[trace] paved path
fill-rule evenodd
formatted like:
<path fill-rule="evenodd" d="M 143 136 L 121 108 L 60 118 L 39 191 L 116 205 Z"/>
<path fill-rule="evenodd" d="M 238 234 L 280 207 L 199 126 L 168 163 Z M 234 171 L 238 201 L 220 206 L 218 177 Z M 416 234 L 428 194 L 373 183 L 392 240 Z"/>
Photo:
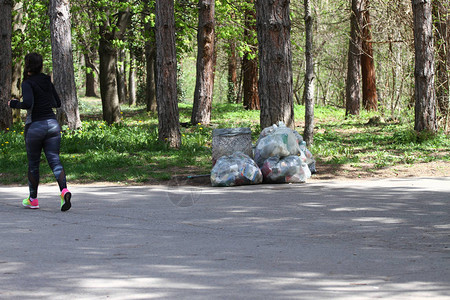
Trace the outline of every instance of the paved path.
<path fill-rule="evenodd" d="M 73 208 L 65 214 L 59 211 L 57 187 L 53 185 L 41 186 L 39 195 L 41 210 L 21 209 L 20 202 L 27 193 L 27 187 L 0 186 L 0 299 L 295 299 L 450 299 L 450 177 L 343 182 L 318 182 L 296 185 L 264 185 L 227 188 L 147 186 L 72 186 Z"/>

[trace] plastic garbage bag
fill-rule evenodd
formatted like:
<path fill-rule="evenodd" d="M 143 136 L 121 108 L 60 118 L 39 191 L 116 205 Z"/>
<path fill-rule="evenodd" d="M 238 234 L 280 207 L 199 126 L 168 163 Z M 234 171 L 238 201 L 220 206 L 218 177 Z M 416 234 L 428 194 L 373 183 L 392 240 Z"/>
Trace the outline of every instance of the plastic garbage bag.
<path fill-rule="evenodd" d="M 253 184 L 258 184 L 262 182 L 263 177 L 261 171 L 254 161 L 247 155 L 239 151 L 229 155 L 220 157 L 212 169 L 210 177 L 212 186 L 218 186 L 222 187 L 242 185 Z"/>
<path fill-rule="evenodd" d="M 271 157 L 265 160 L 261 168 L 261 171 L 263 175 L 263 181 L 267 183 L 297 183 L 306 182 L 307 179 L 311 177 L 311 172 L 307 164 L 303 162 L 300 156 L 295 155 L 291 155 L 280 159 L 279 157 Z"/>
<path fill-rule="evenodd" d="M 302 141 L 299 145 L 300 145 L 301 155 L 303 162 L 305 162 L 308 166 L 311 172 L 311 174 L 315 174 L 317 172 L 315 166 L 315 160 L 312 154 L 306 147 L 306 142 Z"/>
<path fill-rule="evenodd" d="M 296 155 L 300 154 L 299 136 L 303 142 L 303 140 L 300 135 L 293 130 L 285 126 L 284 122 L 279 122 L 278 125 L 273 125 L 264 129 L 261 133 L 259 138 L 256 144 L 254 156 L 256 162 L 260 167 L 264 162 L 264 161 L 270 157 L 284 157 L 292 155 Z"/>

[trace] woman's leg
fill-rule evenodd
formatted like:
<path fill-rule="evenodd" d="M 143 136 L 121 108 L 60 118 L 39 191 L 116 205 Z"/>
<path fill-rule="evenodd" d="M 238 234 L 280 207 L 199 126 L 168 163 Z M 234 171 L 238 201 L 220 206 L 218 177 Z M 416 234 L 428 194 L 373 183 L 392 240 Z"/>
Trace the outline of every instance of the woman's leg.
<path fill-rule="evenodd" d="M 43 142 L 43 149 L 50 167 L 58 183 L 60 190 L 61 191 L 67 187 L 66 181 L 66 177 L 63 166 L 60 161 L 60 157 L 61 129 L 57 121 L 53 119 L 47 120 L 48 128 L 47 135 Z"/>
<path fill-rule="evenodd" d="M 47 127 L 45 122 L 39 121 L 26 125 L 25 130 L 25 140 L 27 153 L 28 163 L 28 180 L 30 196 L 32 198 L 37 198 L 38 189 L 39 181 L 39 168 L 42 148 L 43 146 L 43 141 L 46 135 L 47 131 Z"/>

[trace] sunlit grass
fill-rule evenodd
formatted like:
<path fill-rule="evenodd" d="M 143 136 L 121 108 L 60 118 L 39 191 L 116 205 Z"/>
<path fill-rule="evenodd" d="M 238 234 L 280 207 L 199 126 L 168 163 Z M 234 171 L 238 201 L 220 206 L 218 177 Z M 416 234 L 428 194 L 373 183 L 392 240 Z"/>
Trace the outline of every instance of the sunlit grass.
<path fill-rule="evenodd" d="M 146 112 L 144 106 L 122 106 L 123 120 L 120 124 L 108 125 L 101 120 L 101 103 L 98 98 L 81 99 L 80 108 L 83 122 L 81 129 L 73 131 L 63 126 L 61 156 L 69 181 L 82 183 L 103 181 L 129 183 L 151 183 L 167 180 L 176 175 L 209 174 L 211 167 L 211 148 L 212 132 L 214 128 L 241 127 L 250 127 L 252 131 L 252 138 L 255 143 L 261 130 L 259 124 L 259 111 L 247 111 L 238 104 L 213 104 L 211 124 L 207 126 L 201 124 L 181 126 L 182 146 L 178 149 L 171 149 L 158 140 L 158 122 L 156 113 Z M 436 161 L 449 161 L 450 138 L 442 133 L 434 136 L 416 133 L 411 122 L 402 123 L 394 121 L 371 125 L 367 125 L 368 119 L 376 114 L 363 112 L 360 117 L 345 118 L 343 109 L 332 107 L 315 107 L 316 124 L 314 142 L 310 149 L 319 164 L 350 164 L 355 167 L 370 165 L 373 170 L 401 164 L 409 165 L 418 163 Z M 23 124 L 17 124 L 0 134 L 0 183 L 6 184 L 19 183 L 26 184 L 27 162 L 23 134 Z M 179 103 L 180 123 L 189 123 L 192 106 L 187 103 Z M 41 170 L 42 175 L 41 182 L 53 182 L 54 178 L 46 163 L 42 163 Z M 304 106 L 295 106 L 296 123 L 301 125 L 304 117 Z M 301 135 L 304 128 L 296 127 Z"/>

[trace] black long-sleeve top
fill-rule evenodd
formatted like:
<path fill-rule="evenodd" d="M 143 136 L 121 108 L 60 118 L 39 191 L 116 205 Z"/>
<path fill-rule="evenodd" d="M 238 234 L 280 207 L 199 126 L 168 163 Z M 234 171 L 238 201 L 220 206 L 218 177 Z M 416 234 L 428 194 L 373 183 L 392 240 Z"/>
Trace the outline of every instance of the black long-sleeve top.
<path fill-rule="evenodd" d="M 56 108 L 61 106 L 61 101 L 51 81 L 50 76 L 41 73 L 39 74 L 33 75 L 22 82 L 22 89 L 23 103 L 16 100 L 10 100 L 10 108 L 27 109 L 27 117 L 26 124 L 36 121 L 50 119 L 56 119 L 56 115 L 54 113 L 52 108 Z"/>

